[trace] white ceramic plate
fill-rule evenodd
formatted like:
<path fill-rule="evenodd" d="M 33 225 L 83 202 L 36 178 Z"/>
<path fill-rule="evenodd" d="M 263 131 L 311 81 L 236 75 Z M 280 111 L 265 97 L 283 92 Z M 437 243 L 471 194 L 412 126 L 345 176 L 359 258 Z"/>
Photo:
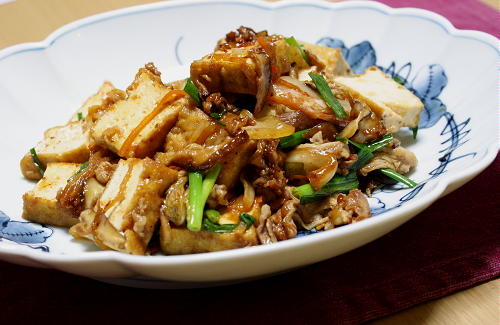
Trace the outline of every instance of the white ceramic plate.
<path fill-rule="evenodd" d="M 269 3 L 253 1 L 172 1 L 123 9 L 83 19 L 60 28 L 42 42 L 22 44 L 0 51 L 0 110 L 3 122 L 0 131 L 2 184 L 0 202 L 0 258 L 14 263 L 53 268 L 88 277 L 105 278 L 115 283 L 146 287 L 178 287 L 207 285 L 268 275 L 330 258 L 365 244 L 387 233 L 417 214 L 441 196 L 464 184 L 491 163 L 498 151 L 497 88 L 498 39 L 484 33 L 456 30 L 446 19 L 433 13 L 415 9 L 393 9 L 374 2 L 353 2 L 332 3 L 309 1 Z M 98 251 L 93 245 L 72 239 L 67 230 L 21 222 L 22 194 L 35 185 L 23 179 L 18 167 L 19 158 L 39 139 L 46 128 L 64 123 L 75 109 L 107 78 L 122 89 L 131 81 L 137 69 L 147 62 L 155 61 L 165 81 L 183 78 L 188 74 L 189 62 L 211 51 L 215 41 L 241 25 L 295 37 L 302 40 L 341 48 L 356 72 L 376 63 L 390 74 L 406 80 L 406 85 L 421 97 L 426 106 L 417 141 L 413 141 L 409 130 L 398 134 L 407 147 L 416 153 L 420 163 L 411 177 L 421 184 L 414 190 L 395 187 L 378 192 L 370 200 L 374 217 L 359 223 L 270 245 L 221 252 L 181 256 L 133 256 L 110 251 Z"/>

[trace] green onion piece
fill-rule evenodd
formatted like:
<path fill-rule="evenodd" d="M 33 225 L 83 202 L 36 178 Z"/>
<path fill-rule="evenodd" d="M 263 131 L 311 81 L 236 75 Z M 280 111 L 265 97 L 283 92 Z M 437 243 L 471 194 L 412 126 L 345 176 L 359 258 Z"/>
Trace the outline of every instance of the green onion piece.
<path fill-rule="evenodd" d="M 215 112 L 210 113 L 210 116 L 215 119 L 219 120 L 226 112 L 227 114 L 227 111 L 225 110 L 221 111 L 223 112 L 217 113 L 213 113 Z"/>
<path fill-rule="evenodd" d="M 364 149 L 359 150 L 357 154 L 358 158 L 356 162 L 351 166 L 351 170 L 353 170 L 355 171 L 359 169 L 365 165 L 372 157 L 373 159 L 373 155 L 370 149 L 366 148 L 362 148 Z"/>
<path fill-rule="evenodd" d="M 204 205 L 209 196 L 218 177 L 222 168 L 221 164 L 217 164 L 211 168 L 206 175 L 204 181 L 203 179 L 202 188 L 202 197 L 203 205 Z"/>
<path fill-rule="evenodd" d="M 44 175 L 45 169 L 45 168 L 41 162 L 39 158 L 35 149 L 31 147 L 30 152 L 32 159 L 33 163 L 37 166 L 42 176 Z"/>
<path fill-rule="evenodd" d="M 337 135 L 336 140 L 344 142 L 347 142 L 352 145 L 360 149 L 366 148 L 366 145 L 359 143 L 353 141 L 347 138 L 338 136 Z"/>
<path fill-rule="evenodd" d="M 78 112 L 77 115 L 77 120 L 79 121 L 83 119 L 83 113 L 82 112 Z"/>
<path fill-rule="evenodd" d="M 192 82 L 191 78 L 187 78 L 186 81 L 186 83 L 183 90 L 187 93 L 199 104 L 201 104 L 201 101 L 198 94 L 198 89 L 194 83 Z"/>
<path fill-rule="evenodd" d="M 226 124 L 221 121 L 220 120 L 225 113 L 227 113 L 227 110 L 223 110 L 223 111 L 219 113 L 215 113 L 213 112 L 209 114 L 211 117 L 215 119 L 217 123 L 223 126 L 226 126 Z"/>
<path fill-rule="evenodd" d="M 294 188 L 292 191 L 293 195 L 299 198 L 303 197 L 308 196 L 314 195 L 314 190 L 310 184 L 305 184 Z"/>
<path fill-rule="evenodd" d="M 347 142 L 361 150 L 365 148 L 370 150 L 372 152 L 380 149 L 386 146 L 391 143 L 394 139 L 392 133 L 387 133 L 387 134 L 373 141 L 368 144 L 364 144 L 358 143 L 344 137 L 336 137 L 336 140 Z"/>
<path fill-rule="evenodd" d="M 371 152 L 373 152 L 382 148 L 393 142 L 394 140 L 392 133 L 387 133 L 387 134 L 369 143 L 367 147 L 369 148 Z"/>
<path fill-rule="evenodd" d="M 314 191 L 311 185 L 307 184 L 297 187 L 293 190 L 293 194 L 300 199 L 300 204 L 306 204 L 314 202 L 328 197 L 336 193 L 343 192 L 347 192 L 350 190 L 355 189 L 359 187 L 359 182 L 357 178 L 356 172 L 352 171 L 346 176 L 338 175 L 334 176 L 327 184 L 317 191 Z"/>
<path fill-rule="evenodd" d="M 343 137 L 336 137 L 337 140 L 347 142 L 360 149 L 357 154 L 358 155 L 358 159 L 351 167 L 352 170 L 356 170 L 360 168 L 370 160 L 373 156 L 372 152 L 373 152 L 382 148 L 393 142 L 394 139 L 392 133 L 387 133 L 387 134 L 371 142 L 367 145 L 355 142 Z"/>
<path fill-rule="evenodd" d="M 204 206 L 219 174 L 221 170 L 222 166 L 218 164 L 209 170 L 204 180 L 200 172 L 189 172 L 189 193 L 187 217 L 187 228 L 192 231 L 197 231 L 201 230 L 203 213 Z"/>
<path fill-rule="evenodd" d="M 207 210 L 205 210 L 205 215 L 208 219 L 214 223 L 218 223 L 218 222 L 220 218 L 220 214 L 217 210 L 209 209 Z"/>
<path fill-rule="evenodd" d="M 308 65 L 311 65 L 310 62 L 309 58 L 305 52 L 302 47 L 293 36 L 292 37 L 286 38 L 285 39 L 286 43 L 297 48 L 302 57 Z"/>
<path fill-rule="evenodd" d="M 412 180 L 400 174 L 394 170 L 390 168 L 383 168 L 378 170 L 385 175 L 392 179 L 402 183 L 406 185 L 411 188 L 416 187 L 418 184 Z"/>
<path fill-rule="evenodd" d="M 203 222 L 203 229 L 209 232 L 220 233 L 229 233 L 233 231 L 237 226 L 237 224 L 226 224 L 220 225 L 213 222 L 209 219 L 204 217 Z"/>
<path fill-rule="evenodd" d="M 281 149 L 286 149 L 290 148 L 295 147 L 300 144 L 304 143 L 308 140 L 303 137 L 303 135 L 309 131 L 309 129 L 303 129 L 305 130 L 298 131 L 289 136 L 283 137 L 280 139 L 279 146 Z"/>
<path fill-rule="evenodd" d="M 87 162 L 82 163 L 79 168 L 78 171 L 73 174 L 67 181 L 68 182 L 70 181 L 79 174 L 86 168 L 87 168 L 89 164 L 88 160 Z"/>
<path fill-rule="evenodd" d="M 394 81 L 402 85 L 406 84 L 405 83 L 405 80 L 400 77 L 397 75 L 396 74 L 393 78 Z"/>
<path fill-rule="evenodd" d="M 417 124 L 417 126 L 413 128 L 411 128 L 413 135 L 413 139 L 416 139 L 419 128 Z"/>
<path fill-rule="evenodd" d="M 308 73 L 314 83 L 322 98 L 339 118 L 343 119 L 348 117 L 345 111 L 339 102 L 333 94 L 326 81 L 322 75 L 313 73 Z"/>
<path fill-rule="evenodd" d="M 189 172 L 188 176 L 189 184 L 189 193 L 187 215 L 187 228 L 192 231 L 196 232 L 201 230 L 203 213 L 204 203 L 202 189 L 202 174 L 199 172 Z"/>
<path fill-rule="evenodd" d="M 253 224 L 256 220 L 253 216 L 247 213 L 240 213 L 239 216 L 241 221 L 245 224 L 247 229 Z"/>

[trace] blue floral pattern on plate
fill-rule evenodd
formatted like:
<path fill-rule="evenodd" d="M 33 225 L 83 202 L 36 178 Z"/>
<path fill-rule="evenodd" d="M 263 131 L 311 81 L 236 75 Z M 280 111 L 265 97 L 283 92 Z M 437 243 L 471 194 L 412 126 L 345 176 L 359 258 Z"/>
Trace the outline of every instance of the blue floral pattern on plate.
<path fill-rule="evenodd" d="M 0 240 L 5 239 L 20 244 L 28 246 L 32 248 L 41 250 L 45 252 L 49 252 L 49 247 L 45 245 L 38 245 L 46 242 L 46 240 L 53 234 L 53 230 L 45 226 L 36 223 L 15 221 L 10 219 L 4 212 L 0 211 Z"/>

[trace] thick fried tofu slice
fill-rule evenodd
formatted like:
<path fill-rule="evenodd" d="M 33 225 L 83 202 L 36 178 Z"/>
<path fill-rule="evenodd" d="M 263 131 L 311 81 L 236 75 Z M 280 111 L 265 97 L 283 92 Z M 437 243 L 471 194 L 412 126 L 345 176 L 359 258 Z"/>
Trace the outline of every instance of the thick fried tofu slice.
<path fill-rule="evenodd" d="M 167 254 L 185 254 L 209 252 L 247 247 L 259 244 L 256 229 L 253 224 L 249 227 L 242 223 L 239 216 L 243 197 L 238 197 L 226 211 L 221 216 L 219 220 L 219 224 L 239 224 L 231 233 L 215 233 L 204 230 L 197 232 L 193 232 L 185 228 L 175 227 L 171 227 L 167 217 L 164 215 L 161 216 L 160 233 L 160 240 L 162 251 Z M 250 210 L 246 212 L 253 216 L 257 220 L 259 220 L 262 204 L 262 197 L 255 197 L 254 203 Z"/>
<path fill-rule="evenodd" d="M 43 177 L 34 188 L 23 195 L 24 204 L 22 217 L 27 220 L 50 225 L 57 226 L 70 227 L 78 222 L 78 218 L 74 216 L 72 210 L 60 206 L 56 198 L 58 191 L 63 189 L 66 185 L 69 178 L 79 170 L 81 164 L 73 163 L 49 163 Z"/>
<path fill-rule="evenodd" d="M 67 125 L 54 127 L 47 130 L 44 134 L 44 139 L 35 146 L 36 153 L 41 162 L 44 166 L 53 162 L 60 162 L 83 163 L 89 159 L 89 143 L 88 132 L 84 131 L 84 121 L 69 122 Z M 28 152 L 22 159 L 20 163 L 21 170 L 24 176 L 29 179 L 36 180 L 40 179 L 42 176 L 38 168 L 34 163 L 31 154 Z"/>
<path fill-rule="evenodd" d="M 166 188 L 176 181 L 178 172 L 148 158 L 144 159 L 131 158 L 126 160 L 120 160 L 116 169 L 95 206 L 93 238 L 97 244 L 103 248 L 111 249 L 127 253 L 143 255 L 152 236 L 160 216 L 160 209 Z"/>
<path fill-rule="evenodd" d="M 167 254 L 187 254 L 209 252 L 240 248 L 257 245 L 258 241 L 255 227 L 252 225 L 247 231 L 244 226 L 240 226 L 231 233 L 215 233 L 202 230 L 198 232 L 193 232 L 185 228 L 170 228 L 168 222 L 162 216 L 160 234 L 160 238 L 162 251 Z"/>
<path fill-rule="evenodd" d="M 217 50 L 213 53 L 191 63 L 190 70 L 191 78 L 202 94 L 206 96 L 213 93 L 222 92 L 252 95 L 256 97 L 256 103 L 255 108 L 258 112 L 263 105 L 266 97 L 269 90 L 271 73 L 269 57 L 263 53 L 254 51 L 255 46 L 251 46 L 246 48 L 235 48 L 224 51 Z"/>
<path fill-rule="evenodd" d="M 98 92 L 89 97 L 83 104 L 72 116 L 69 122 L 73 122 L 81 120 L 79 117 L 80 114 L 83 119 L 88 115 L 88 111 L 90 107 L 102 104 L 107 94 L 111 91 L 115 89 L 114 85 L 108 81 L 104 81 L 98 90 Z"/>
<path fill-rule="evenodd" d="M 362 74 L 349 77 L 338 77 L 334 78 L 335 84 L 350 94 L 350 96 L 368 105 L 375 114 L 382 119 L 384 125 L 388 132 L 396 132 L 402 127 L 417 127 L 421 112 L 424 106 L 420 99 L 406 88 L 375 67 L 370 67 Z"/>
<path fill-rule="evenodd" d="M 348 63 L 344 58 L 340 49 L 336 49 L 314 44 L 304 42 L 300 42 L 303 46 L 305 50 L 315 55 L 321 63 L 325 65 L 324 71 L 328 78 L 332 78 L 335 76 L 345 76 L 350 75 L 352 71 Z"/>
<path fill-rule="evenodd" d="M 176 96 L 171 96 L 171 88 L 166 87 L 162 82 L 159 74 L 152 64 L 148 64 L 145 68 L 141 68 L 137 74 L 134 81 L 127 89 L 127 97 L 114 103 L 95 123 L 90 132 L 92 139 L 97 143 L 125 158 L 135 157 L 140 158 L 152 155 L 163 145 L 166 135 L 177 119 L 178 112 L 181 108 L 192 104 L 188 98 L 187 94 Z M 177 90 L 174 92 L 183 93 Z"/>
<path fill-rule="evenodd" d="M 253 46 L 248 48 L 237 48 L 226 51 L 217 51 L 198 60 L 193 61 L 190 68 L 191 72 L 191 77 L 195 83 L 200 89 L 208 94 L 216 92 L 227 92 L 241 94 L 248 94 L 257 96 L 261 88 L 267 89 L 269 85 L 269 78 L 270 74 L 269 67 L 269 59 L 263 54 L 252 51 Z"/>

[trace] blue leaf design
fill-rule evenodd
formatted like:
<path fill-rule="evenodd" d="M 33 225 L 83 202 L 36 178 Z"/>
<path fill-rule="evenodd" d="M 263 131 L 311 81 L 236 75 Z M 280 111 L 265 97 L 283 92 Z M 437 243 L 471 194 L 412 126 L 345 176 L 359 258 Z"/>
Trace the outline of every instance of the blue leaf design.
<path fill-rule="evenodd" d="M 375 51 L 372 46 L 370 42 L 364 41 L 350 48 L 346 56 L 346 60 L 350 65 L 354 73 L 364 73 L 365 69 L 376 64 L 376 56 Z"/>
<path fill-rule="evenodd" d="M 12 221 L 6 214 L 0 211 L 0 238 L 4 238 L 17 243 L 24 244 L 36 244 L 43 243 L 51 236 L 53 231 L 49 228 L 35 223 L 27 222 Z"/>
<path fill-rule="evenodd" d="M 349 51 L 342 40 L 337 39 L 329 37 L 322 37 L 316 44 L 332 48 L 337 48 L 341 49 L 342 55 L 347 58 L 348 51 Z"/>
<path fill-rule="evenodd" d="M 446 111 L 446 107 L 438 97 L 447 84 L 447 77 L 442 67 L 437 64 L 424 66 L 417 74 L 411 84 L 412 89 L 416 95 L 421 99 L 425 107 L 420 119 L 419 128 L 429 128 L 436 124 Z"/>

